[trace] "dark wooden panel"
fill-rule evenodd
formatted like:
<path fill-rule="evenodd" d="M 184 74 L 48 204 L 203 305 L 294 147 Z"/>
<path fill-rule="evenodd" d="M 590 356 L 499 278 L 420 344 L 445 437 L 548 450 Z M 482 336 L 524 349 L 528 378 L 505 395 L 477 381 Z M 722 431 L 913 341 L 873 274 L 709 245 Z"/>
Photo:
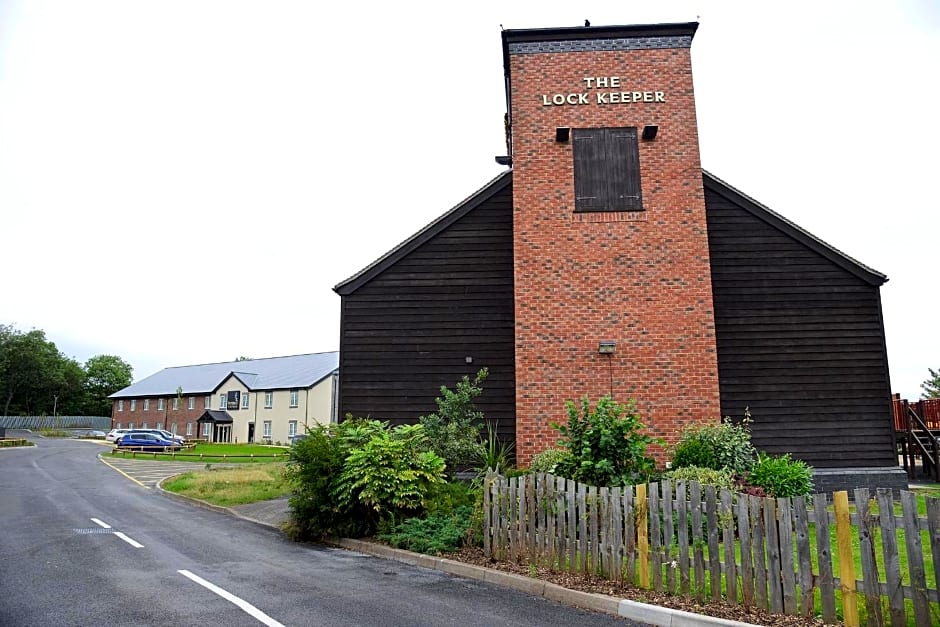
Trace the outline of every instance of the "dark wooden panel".
<path fill-rule="evenodd" d="M 789 453 L 818 467 L 896 466 L 890 423 L 889 388 L 879 290 L 712 189 L 705 189 L 714 302 L 722 414 L 740 417 L 747 406 L 755 419 L 752 428 L 754 445 L 773 454 Z"/>
<path fill-rule="evenodd" d="M 435 411 L 441 385 L 452 387 L 464 375 L 472 376 L 483 366 L 491 371 L 477 406 L 496 424 L 501 438 L 512 441 L 515 435 L 514 331 L 512 231 L 512 198 L 510 186 L 483 202 L 353 292 L 342 297 L 339 397 L 341 415 L 370 416 L 399 424 L 416 422 L 419 416 Z"/>

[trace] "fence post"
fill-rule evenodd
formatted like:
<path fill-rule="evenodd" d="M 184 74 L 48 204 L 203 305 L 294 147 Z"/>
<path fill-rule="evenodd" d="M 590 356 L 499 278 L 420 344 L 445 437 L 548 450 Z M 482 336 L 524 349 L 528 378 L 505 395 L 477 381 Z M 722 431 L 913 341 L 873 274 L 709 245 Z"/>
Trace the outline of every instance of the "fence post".
<path fill-rule="evenodd" d="M 636 486 L 637 493 L 636 498 L 636 514 L 638 543 L 638 558 L 639 584 L 642 589 L 650 589 L 649 539 L 648 534 L 647 505 L 647 487 L 644 483 Z"/>
<path fill-rule="evenodd" d="M 833 493 L 833 499 L 836 521 L 837 542 L 843 607 L 843 615 L 846 627 L 859 627 L 859 619 L 857 603 L 856 578 L 851 538 L 850 516 L 847 491 L 838 491 Z"/>

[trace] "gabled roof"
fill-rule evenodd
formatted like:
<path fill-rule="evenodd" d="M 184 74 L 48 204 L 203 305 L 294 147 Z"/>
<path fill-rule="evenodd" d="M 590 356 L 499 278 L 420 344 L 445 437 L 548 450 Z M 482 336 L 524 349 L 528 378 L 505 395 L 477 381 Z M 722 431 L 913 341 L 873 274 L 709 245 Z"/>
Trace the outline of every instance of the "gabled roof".
<path fill-rule="evenodd" d="M 887 276 L 867 266 L 820 239 L 712 174 L 703 169 L 703 179 L 704 187 L 722 196 L 741 208 L 816 252 L 828 260 L 873 286 L 879 286 L 888 281 Z"/>
<path fill-rule="evenodd" d="M 252 391 L 309 388 L 331 375 L 338 369 L 339 352 L 327 352 L 300 355 L 166 368 L 113 394 L 108 398 L 121 398 L 155 396 L 174 396 L 181 390 L 182 395 L 211 394 L 230 376 L 234 376 Z"/>
<path fill-rule="evenodd" d="M 813 235 L 707 171 L 702 170 L 704 187 L 724 197 L 738 206 L 842 268 L 874 286 L 880 286 L 888 280 L 887 276 L 865 265 Z M 512 183 L 512 169 L 502 173 L 455 207 L 356 274 L 334 287 L 334 291 L 343 296 L 351 294 L 422 245 L 448 228 L 458 220 Z"/>
<path fill-rule="evenodd" d="M 204 423 L 204 422 L 223 423 L 233 423 L 233 417 L 224 410 L 205 410 L 203 414 L 197 419 L 197 422 Z"/>
<path fill-rule="evenodd" d="M 512 183 L 512 170 L 507 170 L 493 179 L 469 197 L 359 272 L 334 287 L 334 291 L 341 295 L 351 294 L 402 258 L 446 229 L 459 219 Z"/>

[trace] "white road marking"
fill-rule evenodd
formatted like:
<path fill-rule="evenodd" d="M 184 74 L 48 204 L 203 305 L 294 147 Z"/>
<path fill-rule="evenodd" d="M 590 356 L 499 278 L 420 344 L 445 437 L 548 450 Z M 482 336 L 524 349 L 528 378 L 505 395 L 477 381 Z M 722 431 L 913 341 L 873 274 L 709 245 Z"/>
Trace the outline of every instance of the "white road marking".
<path fill-rule="evenodd" d="M 111 526 L 96 518 L 91 518 L 91 521 L 103 528 L 107 529 L 111 529 Z"/>
<path fill-rule="evenodd" d="M 143 545 L 130 538 L 122 532 L 114 532 L 113 536 L 114 535 L 118 537 L 126 542 L 135 548 L 143 548 Z"/>
<path fill-rule="evenodd" d="M 179 570 L 177 572 L 234 604 L 260 622 L 269 627 L 285 627 L 284 625 L 264 613 L 249 603 L 235 596 L 221 588 L 187 570 Z"/>

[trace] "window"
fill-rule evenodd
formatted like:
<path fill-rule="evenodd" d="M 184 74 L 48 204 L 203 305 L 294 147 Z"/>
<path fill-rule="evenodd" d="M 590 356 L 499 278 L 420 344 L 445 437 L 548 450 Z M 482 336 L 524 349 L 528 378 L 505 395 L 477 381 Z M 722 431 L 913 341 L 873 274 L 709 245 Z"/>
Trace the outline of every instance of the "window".
<path fill-rule="evenodd" d="M 130 411 L 136 411 L 136 399 L 132 399 L 130 402 Z"/>
<path fill-rule="evenodd" d="M 148 422 L 144 421 L 142 427 L 144 429 L 148 429 L 149 427 Z"/>
<path fill-rule="evenodd" d="M 264 405 L 265 408 L 269 409 L 273 407 L 273 392 L 269 391 L 265 392 L 265 396 Z"/>
<path fill-rule="evenodd" d="M 144 399 L 143 407 L 143 411 L 149 411 L 150 401 L 150 399 Z"/>
<path fill-rule="evenodd" d="M 227 406 L 227 395 L 223 393 L 219 395 L 219 409 L 221 410 L 225 410 Z"/>
<path fill-rule="evenodd" d="M 175 397 L 174 396 L 172 409 L 175 411 L 179 410 L 179 396 Z"/>
<path fill-rule="evenodd" d="M 292 436 L 296 435 L 297 431 L 297 426 L 298 422 L 296 421 L 289 421 L 288 426 L 288 436 Z"/>
<path fill-rule="evenodd" d="M 115 428 L 118 429 L 122 429 L 120 421 L 115 424 Z"/>
<path fill-rule="evenodd" d="M 163 423 L 161 422 L 157 422 L 155 428 L 158 430 L 162 431 L 163 429 Z"/>
<path fill-rule="evenodd" d="M 187 423 L 186 430 L 186 435 L 187 437 L 192 436 L 193 432 L 193 423 L 189 422 L 191 423 Z"/>
<path fill-rule="evenodd" d="M 642 211 L 639 153 L 636 127 L 623 128 L 573 129 L 574 180 L 575 192 L 575 209 L 580 212 L 603 211 Z"/>
<path fill-rule="evenodd" d="M 158 403 L 157 410 L 159 411 L 163 411 L 164 409 L 164 400 L 165 399 L 162 398 L 158 399 Z"/>
<path fill-rule="evenodd" d="M 119 400 L 118 403 L 118 407 L 117 411 L 122 412 L 123 412 L 124 405 L 124 401 L 123 400 Z"/>
<path fill-rule="evenodd" d="M 290 407 L 298 407 L 298 391 L 296 390 L 291 390 L 290 393 Z"/>
<path fill-rule="evenodd" d="M 204 408 L 208 410 L 211 406 L 211 395 L 208 395 L 204 397 Z"/>
<path fill-rule="evenodd" d="M 241 408 L 244 409 L 249 409 L 249 398 L 250 394 L 246 392 L 242 394 L 241 403 Z"/>
<path fill-rule="evenodd" d="M 212 428 L 212 424 L 207 422 L 203 424 L 202 433 L 203 437 L 209 438 Z"/>
<path fill-rule="evenodd" d="M 178 427 L 177 423 L 173 423 L 171 424 L 171 428 L 170 430 L 173 435 L 176 435 L 178 431 Z"/>
<path fill-rule="evenodd" d="M 267 439 L 271 439 L 272 427 L 272 421 L 263 421 L 263 437 Z"/>
<path fill-rule="evenodd" d="M 135 428 L 135 424 L 134 422 L 130 422 L 128 426 L 128 428 L 132 430 Z"/>
<path fill-rule="evenodd" d="M 195 407 L 195 397 L 191 396 L 189 397 L 188 398 L 188 409 L 192 411 Z"/>

